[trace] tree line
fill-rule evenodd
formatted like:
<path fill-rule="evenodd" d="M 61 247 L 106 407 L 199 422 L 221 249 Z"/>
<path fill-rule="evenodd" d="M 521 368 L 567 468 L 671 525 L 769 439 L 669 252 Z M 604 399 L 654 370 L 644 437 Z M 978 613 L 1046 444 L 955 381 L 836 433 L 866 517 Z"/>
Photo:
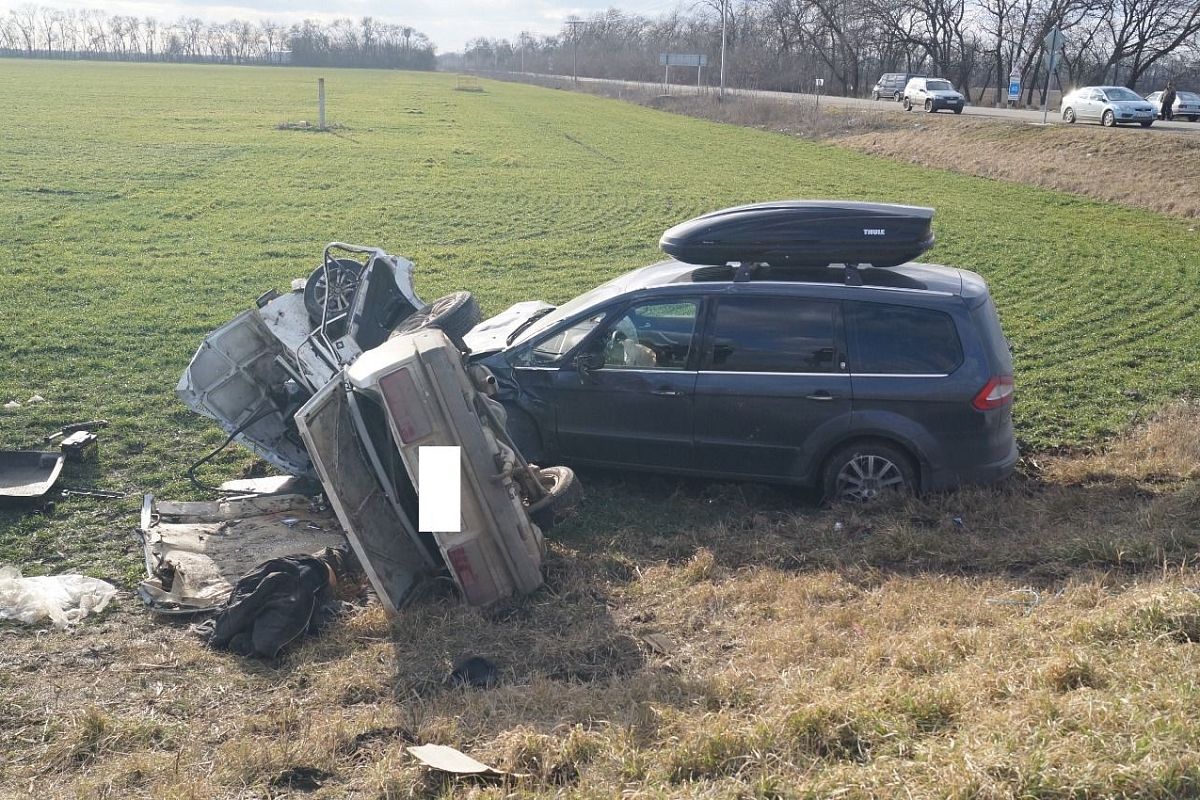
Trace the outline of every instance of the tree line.
<path fill-rule="evenodd" d="M 1005 98 L 1012 71 L 1022 76 L 1024 103 L 1038 103 L 1050 77 L 1050 89 L 1091 84 L 1116 84 L 1147 91 L 1175 78 L 1178 86 L 1200 89 L 1200 0 L 702 0 L 689 11 L 677 10 L 654 18 L 612 9 L 566 25 L 558 35 L 473 39 L 462 55 L 466 68 L 571 74 L 574 64 L 581 76 L 655 81 L 664 78 L 658 55 L 665 52 L 708 55 L 707 75 L 672 67 L 673 82 L 717 83 L 724 10 L 727 84 L 749 88 L 812 91 L 815 78 L 824 78 L 824 91 L 851 96 L 868 96 L 876 79 L 884 72 L 904 72 L 947 77 L 979 103 L 991 89 L 993 98 Z M 1066 47 L 1050 76 L 1043 39 L 1056 27 L 1065 34 Z"/>
<path fill-rule="evenodd" d="M 63 58 L 92 58 L 147 61 L 186 61 L 235 64 L 286 63 L 308 66 L 374 67 L 431 70 L 436 66 L 435 46 L 425 35 L 410 26 L 385 23 L 371 17 L 336 19 L 328 23 L 309 20 L 288 26 L 270 20 L 210 22 L 192 16 L 165 23 L 151 17 L 115 14 L 93 9 L 61 9 L 25 4 L 0 17 L 0 55 Z"/>

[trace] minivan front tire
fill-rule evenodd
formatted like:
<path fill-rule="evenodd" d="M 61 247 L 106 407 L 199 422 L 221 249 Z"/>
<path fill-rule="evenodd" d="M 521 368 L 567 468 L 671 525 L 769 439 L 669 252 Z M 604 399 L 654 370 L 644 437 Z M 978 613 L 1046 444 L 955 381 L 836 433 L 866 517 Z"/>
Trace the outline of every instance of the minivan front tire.
<path fill-rule="evenodd" d="M 822 475 L 823 496 L 826 502 L 866 503 L 891 493 L 913 493 L 917 487 L 917 472 L 910 457 L 898 447 L 881 441 L 865 440 L 840 447 L 826 460 Z"/>

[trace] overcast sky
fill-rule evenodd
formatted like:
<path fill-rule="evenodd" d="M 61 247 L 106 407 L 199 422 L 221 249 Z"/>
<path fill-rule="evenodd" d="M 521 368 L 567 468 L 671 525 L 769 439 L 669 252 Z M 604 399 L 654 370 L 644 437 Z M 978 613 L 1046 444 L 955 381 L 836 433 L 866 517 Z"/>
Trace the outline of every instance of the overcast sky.
<path fill-rule="evenodd" d="M 514 38 L 524 29 L 536 34 L 555 34 L 562 28 L 562 21 L 573 14 L 585 16 L 612 6 L 628 12 L 657 16 L 688 0 L 634 0 L 619 3 L 601 0 L 401 0 L 392 3 L 381 0 L 229 0 L 223 4 L 195 0 L 38 0 L 37 5 L 58 8 L 97 8 L 112 14 L 131 14 L 139 17 L 152 16 L 161 21 L 173 21 L 182 15 L 200 17 L 209 21 L 270 18 L 280 22 L 291 23 L 307 18 L 329 19 L 342 16 L 353 17 L 372 16 L 386 22 L 407 24 L 425 33 L 436 45 L 439 53 L 461 51 L 466 41 L 480 36 Z M 22 5 L 26 0 L 12 1 L 0 0 L 0 13 Z"/>

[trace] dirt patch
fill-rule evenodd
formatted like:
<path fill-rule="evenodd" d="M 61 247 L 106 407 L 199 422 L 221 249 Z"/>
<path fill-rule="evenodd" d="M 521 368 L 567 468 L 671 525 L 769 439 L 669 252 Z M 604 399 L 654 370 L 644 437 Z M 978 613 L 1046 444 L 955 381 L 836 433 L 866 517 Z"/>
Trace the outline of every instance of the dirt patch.
<path fill-rule="evenodd" d="M 1003 121 L 937 117 L 904 117 L 890 130 L 834 136 L 835 144 L 864 152 L 911 163 L 1086 195 L 1101 200 L 1148 209 L 1169 215 L 1192 218 L 1200 216 L 1200 136 L 1188 133 L 1151 132 L 1138 129 L 1107 129 L 1096 126 L 1039 126 Z"/>

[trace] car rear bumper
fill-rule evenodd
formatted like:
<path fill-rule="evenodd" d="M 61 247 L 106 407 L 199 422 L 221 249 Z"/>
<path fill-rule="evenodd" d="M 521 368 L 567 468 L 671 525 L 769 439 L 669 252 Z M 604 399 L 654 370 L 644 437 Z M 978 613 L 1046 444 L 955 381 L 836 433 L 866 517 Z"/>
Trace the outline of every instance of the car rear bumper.
<path fill-rule="evenodd" d="M 966 468 L 935 470 L 929 472 L 923 488 L 927 491 L 936 491 L 949 490 L 968 485 L 987 485 L 999 482 L 1011 475 L 1020 456 L 1014 439 L 1008 453 L 1001 459 L 991 462 Z"/>

